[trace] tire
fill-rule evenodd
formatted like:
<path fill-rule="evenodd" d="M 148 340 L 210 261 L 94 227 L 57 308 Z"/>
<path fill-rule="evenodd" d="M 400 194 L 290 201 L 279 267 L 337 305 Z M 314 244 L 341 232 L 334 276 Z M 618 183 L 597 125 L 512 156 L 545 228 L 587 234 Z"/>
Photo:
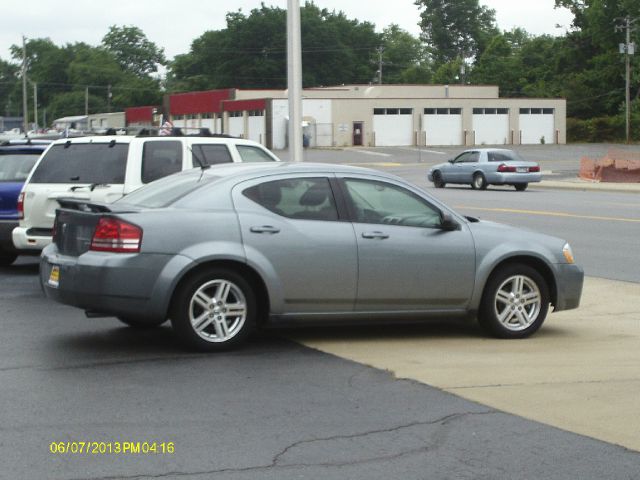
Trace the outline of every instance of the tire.
<path fill-rule="evenodd" d="M 232 270 L 221 268 L 214 268 L 197 274 L 187 280 L 175 293 L 172 303 L 171 323 L 181 342 L 188 348 L 206 352 L 227 350 L 241 344 L 249 335 L 255 326 L 257 306 L 255 294 L 250 284 L 240 275 Z"/>
<path fill-rule="evenodd" d="M 486 179 L 483 174 L 479 172 L 474 174 L 471 185 L 473 189 L 482 190 L 486 190 L 486 189 L 488 185 Z"/>
<path fill-rule="evenodd" d="M 16 254 L 0 251 L 0 266 L 5 267 L 5 266 L 9 266 L 16 260 L 17 256 Z"/>
<path fill-rule="evenodd" d="M 521 183 L 519 184 L 515 184 L 514 186 L 517 192 L 518 191 L 524 191 L 527 189 L 528 185 L 528 183 Z"/>
<path fill-rule="evenodd" d="M 511 264 L 501 268 L 494 273 L 486 284 L 478 314 L 479 324 L 490 334 L 499 338 L 515 339 L 528 337 L 538 330 L 544 322 L 548 312 L 550 299 L 548 287 L 545 280 L 539 272 L 529 266 L 521 264 Z"/>
<path fill-rule="evenodd" d="M 139 329 L 141 330 L 155 328 L 160 326 L 165 323 L 167 319 L 157 320 L 152 320 L 152 321 L 136 319 L 137 318 L 123 317 L 119 316 L 117 319 L 126 325 L 135 329 Z"/>
<path fill-rule="evenodd" d="M 435 171 L 432 175 L 434 186 L 436 188 L 444 188 L 446 185 L 442 178 L 442 175 L 440 171 Z"/>

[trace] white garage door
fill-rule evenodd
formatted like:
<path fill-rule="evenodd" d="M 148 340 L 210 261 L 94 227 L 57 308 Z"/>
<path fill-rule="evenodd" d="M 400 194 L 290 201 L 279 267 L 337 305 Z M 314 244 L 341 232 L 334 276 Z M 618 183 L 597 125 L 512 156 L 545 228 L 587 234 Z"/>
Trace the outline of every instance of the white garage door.
<path fill-rule="evenodd" d="M 265 118 L 263 109 L 249 112 L 248 123 L 248 134 L 247 138 L 256 142 L 264 144 L 266 139 L 265 136 Z"/>
<path fill-rule="evenodd" d="M 462 118 L 462 112 L 460 108 L 425 108 L 423 118 L 423 128 L 425 133 L 426 145 L 463 145 Z"/>
<path fill-rule="evenodd" d="M 510 143 L 509 128 L 509 110 L 505 108 L 473 108 L 473 129 L 475 133 L 475 145 L 504 145 Z"/>
<path fill-rule="evenodd" d="M 375 135 L 375 146 L 400 146 L 413 145 L 413 139 L 414 135 L 413 126 L 413 109 L 409 108 L 374 108 L 373 127 Z"/>
<path fill-rule="evenodd" d="M 232 136 L 239 137 L 244 137 L 244 119 L 242 116 L 242 112 L 231 112 L 235 116 L 230 116 L 228 120 L 229 126 L 229 130 L 228 134 Z"/>
<path fill-rule="evenodd" d="M 555 143 L 554 109 L 550 108 L 521 108 L 519 118 L 520 131 L 522 144 L 550 144 Z"/>

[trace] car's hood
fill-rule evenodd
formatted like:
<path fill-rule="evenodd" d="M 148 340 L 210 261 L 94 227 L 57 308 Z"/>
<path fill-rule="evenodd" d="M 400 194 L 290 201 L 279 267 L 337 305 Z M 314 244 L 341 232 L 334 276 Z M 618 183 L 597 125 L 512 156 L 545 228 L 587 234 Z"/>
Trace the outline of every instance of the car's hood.
<path fill-rule="evenodd" d="M 481 255 L 497 249 L 517 253 L 527 254 L 532 253 L 537 256 L 546 258 L 551 263 L 565 263 L 562 251 L 563 247 L 567 243 L 564 239 L 523 228 L 515 227 L 508 225 L 489 221 L 479 220 L 481 221 L 467 223 L 474 238 L 477 250 Z"/>

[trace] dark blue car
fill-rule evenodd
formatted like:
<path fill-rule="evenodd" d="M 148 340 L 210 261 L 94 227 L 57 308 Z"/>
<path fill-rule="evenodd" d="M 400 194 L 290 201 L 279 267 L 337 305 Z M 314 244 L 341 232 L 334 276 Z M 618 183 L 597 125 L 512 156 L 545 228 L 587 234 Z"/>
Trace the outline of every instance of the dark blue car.
<path fill-rule="evenodd" d="M 23 185 L 35 163 L 50 142 L 42 141 L 26 141 L 1 142 L 0 147 L 0 266 L 10 265 L 16 258 L 18 254 L 23 253 L 16 250 L 12 242 L 11 232 L 18 224 L 19 215 L 17 207 L 17 201 Z"/>

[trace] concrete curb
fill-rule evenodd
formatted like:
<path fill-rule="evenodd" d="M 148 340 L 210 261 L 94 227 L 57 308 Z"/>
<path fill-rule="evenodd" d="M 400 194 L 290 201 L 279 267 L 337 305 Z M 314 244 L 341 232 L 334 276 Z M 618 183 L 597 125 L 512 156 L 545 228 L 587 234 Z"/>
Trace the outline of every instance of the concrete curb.
<path fill-rule="evenodd" d="M 640 193 L 640 183 L 607 183 L 591 182 L 575 179 L 570 180 L 543 180 L 542 182 L 530 185 L 532 188 L 559 189 L 579 191 L 594 191 L 616 193 Z"/>

